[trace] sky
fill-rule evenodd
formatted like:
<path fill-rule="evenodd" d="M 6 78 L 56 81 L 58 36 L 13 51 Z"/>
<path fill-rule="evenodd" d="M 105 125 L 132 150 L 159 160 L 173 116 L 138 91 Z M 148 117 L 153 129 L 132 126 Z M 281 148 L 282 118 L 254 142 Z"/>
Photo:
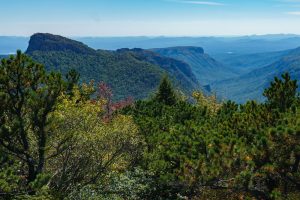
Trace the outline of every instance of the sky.
<path fill-rule="evenodd" d="M 300 34 L 300 0 L 0 0 L 0 35 L 11 36 L 28 36 L 37 32 L 45 32 L 67 36 L 226 36 L 262 34 L 274 34 L 285 33 Z"/>

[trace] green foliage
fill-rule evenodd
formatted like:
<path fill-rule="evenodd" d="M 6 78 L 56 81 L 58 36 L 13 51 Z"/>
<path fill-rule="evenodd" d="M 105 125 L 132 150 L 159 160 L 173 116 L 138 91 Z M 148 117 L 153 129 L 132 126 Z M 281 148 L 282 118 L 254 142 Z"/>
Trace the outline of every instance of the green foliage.
<path fill-rule="evenodd" d="M 47 74 L 42 65 L 34 62 L 27 56 L 18 51 L 16 56 L 12 56 L 8 59 L 3 59 L 0 66 L 0 98 L 1 102 L 0 109 L 0 148 L 7 154 L 11 155 L 14 162 L 20 162 L 20 166 L 24 166 L 19 175 L 26 179 L 26 183 L 30 192 L 35 190 L 30 187 L 30 183 L 34 181 L 38 175 L 43 172 L 46 161 L 46 155 L 47 141 L 51 132 L 51 128 L 49 124 L 48 116 L 54 111 L 58 101 L 58 98 L 65 88 L 65 84 L 59 73 L 51 73 Z"/>
<path fill-rule="evenodd" d="M 282 80 L 275 77 L 274 82 L 271 82 L 271 86 L 264 91 L 264 95 L 267 99 L 267 103 L 271 108 L 275 109 L 279 109 L 280 112 L 284 112 L 288 109 L 295 103 L 296 99 L 297 88 L 298 88 L 297 84 L 297 80 L 291 80 L 290 74 L 286 73 L 282 75 Z"/>
<path fill-rule="evenodd" d="M 89 55 L 76 53 L 71 51 L 35 51 L 29 54 L 33 59 L 45 65 L 47 70 L 53 70 L 61 72 L 63 74 L 67 74 L 69 70 L 74 69 L 81 74 L 80 82 L 84 83 L 93 80 L 97 83 L 102 81 L 106 83 L 115 91 L 114 99 L 117 100 L 123 99 L 129 96 L 137 98 L 145 98 L 152 92 L 153 92 L 163 73 L 163 71 L 156 66 L 149 63 L 137 60 L 131 54 L 125 53 L 117 53 L 102 51 L 97 51 L 96 54 Z"/>
<path fill-rule="evenodd" d="M 49 149 L 49 155 L 51 158 L 47 167 L 48 172 L 52 175 L 49 185 L 55 192 L 56 196 L 65 196 L 75 188 L 81 187 L 95 183 L 104 179 L 107 175 L 113 171 L 117 172 L 125 170 L 133 162 L 138 158 L 139 147 L 142 142 L 141 138 L 137 134 L 137 126 L 132 122 L 131 117 L 120 115 L 114 115 L 108 122 L 102 118 L 104 100 L 81 100 L 80 92 L 76 87 L 72 98 L 66 98 L 62 96 L 62 102 L 58 105 L 58 109 L 53 114 L 52 118 L 55 128 L 49 142 L 52 148 Z M 57 143 L 57 141 L 66 141 L 65 144 Z"/>
<path fill-rule="evenodd" d="M 159 102 L 163 103 L 170 106 L 175 104 L 176 102 L 177 101 L 175 92 L 173 88 L 169 79 L 165 76 L 162 80 L 160 84 L 157 92 L 154 98 L 156 100 Z"/>
<path fill-rule="evenodd" d="M 10 158 L 6 156 L 1 156 L 0 181 L 0 192 L 2 197 L 8 199 L 9 199 L 15 194 L 13 193 L 17 193 L 22 190 L 21 188 L 23 184 L 22 183 L 22 179 L 20 176 L 19 171 L 20 167 L 15 161 Z"/>
<path fill-rule="evenodd" d="M 170 81 L 165 77 L 162 81 L 154 97 L 147 100 L 140 100 L 134 103 L 130 101 L 112 102 L 112 93 L 105 83 L 98 84 L 101 90 L 98 99 L 92 99 L 91 94 L 95 91 L 93 81 L 88 84 L 78 84 L 79 75 L 74 71 L 69 71 L 64 82 L 59 72 L 47 74 L 41 65 L 32 61 L 19 51 L 16 56 L 1 61 L 0 70 L 0 199 L 52 200 L 57 199 L 113 199 L 117 200 L 136 199 L 232 199 L 300 199 L 300 111 L 299 98 L 296 93 L 297 83 L 290 78 L 288 74 L 283 75 L 283 81 L 277 78 L 264 93 L 269 100 L 265 103 L 250 101 L 241 105 L 231 101 L 218 103 L 215 96 L 206 96 L 200 92 L 194 92 L 195 104 L 178 97 Z"/>
<path fill-rule="evenodd" d="M 220 110 L 222 104 L 218 103 L 216 95 L 207 96 L 205 95 L 201 92 L 194 92 L 193 95 L 193 97 L 196 101 L 198 105 L 199 106 L 206 109 L 209 114 L 214 115 Z"/>
<path fill-rule="evenodd" d="M 187 162 L 185 165 L 185 161 L 195 160 L 201 151 L 203 143 L 201 140 L 201 133 L 195 132 L 195 125 L 203 123 L 205 118 L 205 111 L 186 102 L 179 101 L 172 105 L 171 106 L 155 100 L 149 101 L 141 101 L 137 102 L 133 109 L 127 110 L 127 113 L 133 115 L 136 123 L 139 127 L 141 133 L 144 137 L 146 142 L 143 159 L 139 163 L 145 170 L 154 172 L 158 178 L 155 179 L 156 185 L 155 197 L 151 197 L 156 199 L 163 198 L 161 199 L 177 198 L 177 194 L 182 192 L 184 193 L 191 190 L 190 186 L 195 182 L 193 181 L 195 174 L 190 177 L 188 169 L 190 166 Z"/>
<path fill-rule="evenodd" d="M 66 78 L 68 83 L 67 88 L 67 90 L 72 97 L 73 94 L 72 93 L 74 88 L 79 82 L 80 75 L 79 74 L 75 69 L 70 70 L 66 75 Z"/>
<path fill-rule="evenodd" d="M 145 170 L 154 172 L 157 177 L 155 181 L 161 190 L 156 190 L 156 199 L 176 199 L 180 196 L 189 198 L 204 195 L 206 190 L 222 189 L 228 197 L 234 197 L 229 192 L 233 190 L 238 198 L 254 198 L 273 199 L 286 198 L 291 195 L 299 195 L 299 171 L 299 121 L 300 117 L 298 109 L 290 109 L 280 113 L 272 109 L 266 104 L 261 104 L 254 101 L 250 101 L 243 105 L 238 105 L 233 102 L 226 102 L 221 105 L 217 104 L 214 98 L 206 98 L 199 93 L 195 93 L 198 105 L 178 101 L 174 104 L 167 105 L 162 101 L 138 101 L 133 108 L 125 110 L 127 113 L 133 116 L 136 123 L 140 128 L 140 133 L 145 136 L 146 145 L 143 159 L 140 164 Z M 295 93 L 289 97 L 296 100 Z"/>
<path fill-rule="evenodd" d="M 113 172 L 109 174 L 105 180 L 100 183 L 96 185 L 89 185 L 79 188 L 79 190 L 75 190 L 68 195 L 67 199 L 71 200 L 100 199 L 114 200 L 133 199 L 131 200 L 145 199 L 150 198 L 146 196 L 149 194 L 149 191 L 152 191 L 154 186 L 152 177 L 153 175 L 139 168 L 135 168 L 135 169 L 131 171 L 127 171 L 123 173 L 119 173 Z"/>

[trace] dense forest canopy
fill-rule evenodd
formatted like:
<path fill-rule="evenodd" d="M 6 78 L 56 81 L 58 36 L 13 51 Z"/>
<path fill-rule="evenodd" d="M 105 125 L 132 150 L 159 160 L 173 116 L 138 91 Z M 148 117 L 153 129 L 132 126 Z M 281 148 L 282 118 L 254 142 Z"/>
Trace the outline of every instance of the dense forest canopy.
<path fill-rule="evenodd" d="M 79 74 L 71 69 L 64 78 L 59 72 L 47 72 L 44 66 L 34 61 L 26 55 L 18 51 L 16 55 L 1 60 L 0 68 L 0 199 L 65 199 L 69 200 L 102 199 L 234 199 L 300 199 L 300 98 L 297 92 L 297 81 L 292 79 L 288 73 L 275 78 L 263 93 L 266 99 L 263 103 L 249 101 L 243 104 L 238 104 L 232 101 L 219 102 L 215 95 L 208 96 L 199 91 L 193 92 L 194 102 L 189 101 L 184 95 L 174 88 L 171 81 L 165 76 L 158 87 L 156 93 L 147 99 L 135 101 L 129 98 L 113 102 L 113 91 L 103 82 L 95 82 L 79 83 Z"/>

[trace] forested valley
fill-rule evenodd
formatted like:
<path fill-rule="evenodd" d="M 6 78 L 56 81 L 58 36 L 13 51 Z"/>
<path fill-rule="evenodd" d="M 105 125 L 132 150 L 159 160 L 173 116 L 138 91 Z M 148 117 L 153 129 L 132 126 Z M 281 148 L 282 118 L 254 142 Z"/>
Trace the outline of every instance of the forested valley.
<path fill-rule="evenodd" d="M 40 199 L 93 200 L 99 199 L 120 200 L 191 199 L 195 200 L 216 199 L 300 199 L 300 100 L 297 81 L 292 79 L 288 72 L 279 77 L 275 77 L 263 94 L 265 102 L 249 101 L 243 104 L 238 104 L 232 101 L 219 101 L 214 94 L 207 95 L 200 91 L 194 91 L 191 99 L 173 85 L 165 74 L 155 92 L 146 99 L 136 100 L 130 97 L 118 101 L 113 98 L 114 91 L 104 82 L 91 81 L 84 83 L 79 81 L 80 74 L 74 70 L 70 70 L 66 75 L 56 72 L 47 72 L 43 65 L 34 61 L 28 56 L 18 50 L 17 55 L 2 59 L 0 66 L 0 199 L 20 199 L 36 200 Z"/>

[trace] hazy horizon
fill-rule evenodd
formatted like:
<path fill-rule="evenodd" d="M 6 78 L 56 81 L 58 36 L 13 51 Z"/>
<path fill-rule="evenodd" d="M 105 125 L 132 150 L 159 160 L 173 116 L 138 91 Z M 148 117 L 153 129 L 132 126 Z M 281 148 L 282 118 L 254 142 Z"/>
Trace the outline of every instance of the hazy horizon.
<path fill-rule="evenodd" d="M 0 33 L 0 37 L 11 37 L 28 38 L 37 33 L 41 33 L 59 35 L 64 37 L 73 38 L 140 38 L 138 37 L 143 38 L 143 37 L 148 38 L 194 38 L 207 38 L 205 37 L 212 38 L 214 37 L 219 38 L 228 38 L 249 37 L 253 37 L 274 36 L 300 36 L 300 32 L 299 34 L 295 33 L 276 33 L 256 34 L 251 34 L 231 35 L 117 35 L 113 36 L 105 35 L 96 35 L 92 36 L 86 35 L 72 35 L 58 34 L 50 32 L 34 32 L 34 33 L 27 35 L 1 35 Z"/>

